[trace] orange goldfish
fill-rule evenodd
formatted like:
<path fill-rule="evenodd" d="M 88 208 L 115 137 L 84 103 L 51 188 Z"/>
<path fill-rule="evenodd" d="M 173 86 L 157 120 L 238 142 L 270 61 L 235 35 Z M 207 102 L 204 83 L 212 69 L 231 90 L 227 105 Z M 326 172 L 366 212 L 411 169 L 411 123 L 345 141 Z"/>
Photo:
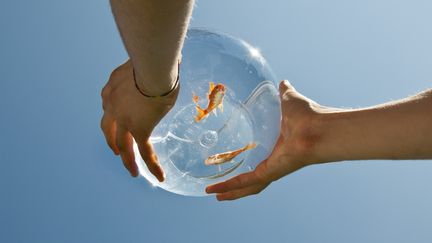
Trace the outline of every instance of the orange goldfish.
<path fill-rule="evenodd" d="M 230 151 L 213 155 L 209 156 L 205 161 L 205 164 L 208 165 L 215 165 L 224 163 L 229 161 L 233 159 L 241 153 L 247 150 L 252 149 L 256 147 L 256 144 L 254 143 L 250 143 L 244 147 L 233 151 Z"/>
<path fill-rule="evenodd" d="M 213 82 L 209 82 L 209 90 L 207 94 L 208 104 L 207 108 L 205 109 L 201 108 L 198 104 L 199 97 L 198 96 L 194 94 L 193 97 L 193 101 L 196 105 L 197 114 L 194 121 L 198 122 L 207 117 L 210 112 L 214 111 L 218 107 L 223 113 L 223 100 L 225 93 L 225 87 L 224 85 L 220 83 L 215 86 Z"/>

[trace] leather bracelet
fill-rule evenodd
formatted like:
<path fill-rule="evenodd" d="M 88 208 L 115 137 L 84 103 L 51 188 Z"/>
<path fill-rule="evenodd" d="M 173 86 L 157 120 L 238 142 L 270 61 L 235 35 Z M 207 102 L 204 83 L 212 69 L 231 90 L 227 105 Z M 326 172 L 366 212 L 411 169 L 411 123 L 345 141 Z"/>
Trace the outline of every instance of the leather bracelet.
<path fill-rule="evenodd" d="M 178 73 L 174 86 L 168 91 L 160 95 L 149 95 L 143 92 L 139 87 L 137 83 L 136 74 L 135 75 L 135 70 L 133 67 L 133 77 L 135 85 L 138 91 L 144 96 L 148 98 L 159 98 L 164 97 L 168 95 L 174 91 L 177 87 L 179 85 L 180 69 L 180 61 L 178 61 Z"/>

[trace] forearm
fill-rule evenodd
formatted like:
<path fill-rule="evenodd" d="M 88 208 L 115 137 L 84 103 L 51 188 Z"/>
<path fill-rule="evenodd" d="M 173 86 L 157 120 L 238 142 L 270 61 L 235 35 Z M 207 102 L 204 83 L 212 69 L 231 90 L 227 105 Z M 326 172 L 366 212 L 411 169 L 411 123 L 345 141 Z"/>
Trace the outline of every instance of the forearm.
<path fill-rule="evenodd" d="M 365 109 L 338 111 L 322 114 L 319 141 L 316 145 L 316 153 L 323 162 L 346 160 L 389 159 L 425 159 L 432 158 L 432 89 L 415 96 L 402 100 Z"/>
<path fill-rule="evenodd" d="M 147 93 L 151 95 L 155 95 L 164 93 L 172 87 L 177 76 L 177 64 L 187 29 L 193 6 L 195 0 L 177 0 L 173 1 L 167 0 L 111 0 L 111 6 L 119 30 L 126 48 L 135 70 L 136 78 L 141 88 Z"/>

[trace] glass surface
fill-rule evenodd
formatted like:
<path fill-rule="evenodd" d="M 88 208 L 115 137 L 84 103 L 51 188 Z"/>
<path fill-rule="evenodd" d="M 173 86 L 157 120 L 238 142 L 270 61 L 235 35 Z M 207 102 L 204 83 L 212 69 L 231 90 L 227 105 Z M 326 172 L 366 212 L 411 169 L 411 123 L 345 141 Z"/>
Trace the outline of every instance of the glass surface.
<path fill-rule="evenodd" d="M 267 63 L 258 50 L 242 40 L 231 36 L 203 29 L 190 29 L 187 35 L 182 52 L 183 56 L 180 73 L 180 92 L 176 103 L 172 110 L 166 115 L 152 133 L 151 141 L 166 175 L 166 180 L 161 184 L 151 175 L 140 156 L 136 144 L 134 148 L 141 175 L 154 185 L 171 192 L 184 195 L 199 196 L 205 195 L 205 187 L 211 184 L 225 180 L 239 174 L 252 170 L 270 154 L 279 134 L 280 122 L 280 108 L 276 80 Z M 223 97 L 223 111 L 218 107 L 210 109 L 209 101 L 211 97 L 210 82 L 216 84 L 222 84 L 225 89 Z M 243 148 L 249 144 L 256 144 L 256 147 L 243 151 L 239 151 L 238 155 L 220 164 L 205 165 L 206 159 L 213 155 L 223 153 L 230 158 L 233 154 L 225 153 Z M 197 115 L 196 105 L 210 111 L 207 117 L 198 122 L 194 119 Z M 199 99 L 196 103 L 192 100 L 195 94 Z"/>

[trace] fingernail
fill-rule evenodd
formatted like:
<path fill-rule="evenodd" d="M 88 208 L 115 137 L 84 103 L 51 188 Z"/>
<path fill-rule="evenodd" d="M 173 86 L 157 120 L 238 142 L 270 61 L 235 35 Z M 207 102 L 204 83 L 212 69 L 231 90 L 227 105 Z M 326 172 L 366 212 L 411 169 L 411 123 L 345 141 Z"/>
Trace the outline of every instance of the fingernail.
<path fill-rule="evenodd" d="M 161 170 L 159 167 L 158 170 L 153 170 L 152 173 L 157 179 L 159 182 L 163 182 L 165 178 L 164 179 L 164 175 L 160 172 Z"/>
<path fill-rule="evenodd" d="M 158 178 L 160 182 L 163 182 L 165 179 L 165 174 L 161 166 L 158 164 L 157 168 L 158 172 L 159 178 Z"/>
<path fill-rule="evenodd" d="M 133 177 L 137 177 L 139 174 L 139 172 L 137 171 L 129 170 L 131 176 Z"/>
<path fill-rule="evenodd" d="M 213 192 L 212 191 L 211 188 L 212 190 L 211 186 L 207 186 L 209 187 L 206 187 L 205 191 L 207 191 L 205 192 L 209 194 Z"/>
<path fill-rule="evenodd" d="M 112 146 L 109 146 L 111 150 L 114 154 L 114 155 L 118 155 L 118 153 L 116 149 Z"/>

